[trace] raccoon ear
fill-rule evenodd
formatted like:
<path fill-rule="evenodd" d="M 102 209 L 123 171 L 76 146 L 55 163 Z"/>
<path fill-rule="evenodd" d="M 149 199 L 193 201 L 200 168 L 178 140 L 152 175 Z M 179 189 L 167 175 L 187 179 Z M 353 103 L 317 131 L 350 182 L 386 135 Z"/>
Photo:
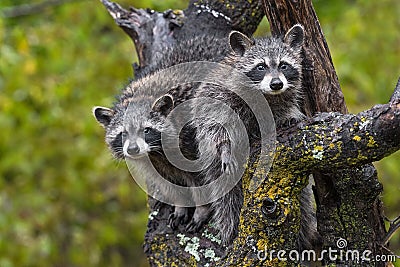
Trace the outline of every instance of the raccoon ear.
<path fill-rule="evenodd" d="M 96 106 L 92 110 L 93 114 L 96 119 L 103 127 L 107 127 L 110 123 L 113 116 L 113 111 L 110 109 L 109 108 Z"/>
<path fill-rule="evenodd" d="M 289 31 L 285 34 L 284 41 L 286 43 L 291 47 L 296 50 L 300 50 L 302 47 L 304 40 L 304 28 L 302 25 L 298 24 L 297 24 L 288 30 Z"/>
<path fill-rule="evenodd" d="M 251 39 L 242 33 L 237 31 L 232 31 L 229 36 L 229 40 L 230 48 L 237 54 L 241 56 L 243 56 L 243 55 L 247 49 L 254 45 L 255 43 L 253 39 Z"/>
<path fill-rule="evenodd" d="M 170 113 L 174 106 L 174 102 L 173 98 L 170 94 L 166 94 L 160 97 L 153 103 L 152 108 L 153 111 L 158 112 L 163 115 L 166 116 Z"/>

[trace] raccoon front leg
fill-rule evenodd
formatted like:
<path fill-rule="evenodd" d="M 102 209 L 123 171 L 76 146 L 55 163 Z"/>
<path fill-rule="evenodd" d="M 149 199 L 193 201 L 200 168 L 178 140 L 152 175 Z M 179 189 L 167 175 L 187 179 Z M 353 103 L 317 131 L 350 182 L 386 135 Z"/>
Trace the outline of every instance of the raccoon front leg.
<path fill-rule="evenodd" d="M 194 233 L 199 231 L 204 224 L 209 220 L 210 214 L 210 205 L 208 204 L 199 206 L 198 203 L 204 203 L 204 199 L 205 195 L 203 194 L 210 192 L 204 192 L 203 190 L 199 190 L 198 186 L 204 185 L 203 182 L 204 182 L 201 175 L 199 176 L 191 176 L 190 179 L 187 179 L 188 185 L 193 189 L 191 193 L 192 198 L 196 206 L 192 219 L 186 227 L 186 231 L 190 233 Z"/>
<path fill-rule="evenodd" d="M 241 181 L 233 188 L 228 193 L 211 204 L 211 208 L 213 215 L 211 220 L 215 227 L 218 231 L 223 245 L 229 245 L 232 241 L 237 235 L 239 222 L 240 213 L 243 203 L 243 194 L 242 190 Z"/>

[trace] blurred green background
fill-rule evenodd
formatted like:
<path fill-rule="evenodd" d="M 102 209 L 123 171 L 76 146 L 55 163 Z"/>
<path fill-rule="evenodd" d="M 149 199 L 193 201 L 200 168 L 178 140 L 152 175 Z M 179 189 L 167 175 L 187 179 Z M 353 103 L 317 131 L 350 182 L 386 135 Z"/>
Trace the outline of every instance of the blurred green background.
<path fill-rule="evenodd" d="M 133 45 L 130 40 L 116 25 L 99 1 L 70 1 L 62 5 L 47 8 L 37 13 L 26 16 L 0 18 L 0 266 L 147 266 L 141 247 L 147 222 L 146 197 L 130 177 L 124 162 L 117 162 L 112 159 L 103 141 L 104 133 L 90 113 L 93 105 L 110 106 L 119 91 L 132 75 L 131 63 L 136 60 Z M 370 107 L 375 104 L 387 102 L 400 74 L 400 2 L 396 0 L 330 0 L 315 0 L 314 4 L 327 38 L 349 109 L 354 113 Z M 384 189 L 383 199 L 387 216 L 391 218 L 400 215 L 400 152 L 376 163 Z M 120 0 L 123 6 L 148 7 L 158 10 L 170 8 L 184 8 L 188 1 L 178 0 L 161 1 L 155 0 Z M 7 7 L 36 3 L 42 1 L 10 0 L 0 0 L 0 12 L 4 14 Z M 392 240 L 392 249 L 400 255 L 400 232 Z M 265 20 L 256 34 L 266 34 L 268 26 Z"/>

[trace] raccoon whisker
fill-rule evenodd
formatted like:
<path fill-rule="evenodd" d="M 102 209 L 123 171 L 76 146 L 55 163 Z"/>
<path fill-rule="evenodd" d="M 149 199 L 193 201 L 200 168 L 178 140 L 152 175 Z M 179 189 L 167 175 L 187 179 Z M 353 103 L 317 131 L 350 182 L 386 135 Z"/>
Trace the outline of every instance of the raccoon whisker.
<path fill-rule="evenodd" d="M 120 166 L 122 162 L 125 162 L 123 160 L 119 159 L 117 159 L 116 161 L 115 159 L 116 167 L 119 167 Z"/>
<path fill-rule="evenodd" d="M 260 83 L 260 82 L 249 80 L 245 82 L 241 82 L 240 85 L 248 86 L 249 84 L 252 85 L 256 85 Z"/>
<path fill-rule="evenodd" d="M 161 150 L 161 147 L 160 146 L 150 145 L 149 144 L 149 149 Z"/>
<path fill-rule="evenodd" d="M 161 142 L 161 139 L 157 139 L 157 140 L 152 141 L 147 144 L 150 146 L 152 146 L 153 145 Z"/>
<path fill-rule="evenodd" d="M 113 149 L 116 154 L 123 154 L 123 148 L 121 147 L 117 147 L 119 148 L 115 148 Z"/>

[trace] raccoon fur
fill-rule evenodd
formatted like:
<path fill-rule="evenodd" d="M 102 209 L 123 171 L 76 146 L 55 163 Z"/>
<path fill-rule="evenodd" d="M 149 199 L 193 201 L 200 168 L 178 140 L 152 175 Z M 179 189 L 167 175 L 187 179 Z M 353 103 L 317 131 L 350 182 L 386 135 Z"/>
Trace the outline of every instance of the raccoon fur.
<path fill-rule="evenodd" d="M 300 25 L 294 25 L 283 38 L 270 37 L 257 39 L 251 39 L 239 32 L 233 31 L 229 37 L 231 52 L 221 63 L 228 65 L 243 74 L 251 80 L 250 85 L 248 79 L 243 80 L 238 76 L 233 75 L 224 81 L 224 87 L 213 84 L 204 84 L 197 89 L 194 94 L 195 99 L 203 97 L 221 99 L 233 109 L 245 124 L 251 145 L 260 137 L 254 116 L 246 104 L 236 94 L 232 93 L 232 87 L 240 90 L 244 85 L 253 90 L 260 90 L 269 104 L 277 127 L 281 127 L 292 122 L 301 120 L 304 116 L 300 107 L 303 94 L 302 87 L 302 47 L 304 39 L 304 28 Z M 219 118 L 220 123 L 216 123 L 212 120 L 197 119 L 193 121 L 193 126 L 196 130 L 196 136 L 198 143 L 199 155 L 217 155 L 216 157 L 208 161 L 209 167 L 205 169 L 202 176 L 204 185 L 213 181 L 223 173 L 234 174 L 237 170 L 237 163 L 233 154 L 231 145 L 246 137 L 241 134 L 228 134 L 221 125 L 229 125 L 231 117 L 221 112 L 218 106 L 193 104 L 193 115 L 209 113 L 210 118 Z M 229 244 L 237 234 L 240 212 L 243 202 L 243 195 L 240 181 L 231 191 L 211 204 L 212 220 L 216 226 L 224 244 Z M 316 222 L 311 200 L 311 189 L 308 185 L 303 191 L 300 198 L 302 218 L 299 242 L 302 248 L 311 248 L 311 242 L 316 232 Z M 226 70 L 216 68 L 214 75 L 218 76 Z M 211 194 L 217 194 L 221 187 L 215 187 Z"/>
<path fill-rule="evenodd" d="M 182 42 L 177 43 L 173 46 L 169 46 L 165 47 L 164 52 L 154 55 L 154 62 L 150 62 L 149 65 L 144 67 L 139 76 L 135 77 L 138 79 L 142 78 L 159 70 L 165 69 L 172 66 L 183 63 L 198 61 L 219 62 L 224 59 L 229 52 L 229 48 L 226 41 L 226 38 L 221 38 L 217 36 L 207 35 L 200 35 L 198 36 L 194 36 Z"/>
<path fill-rule="evenodd" d="M 141 76 L 131 82 L 123 91 L 112 108 L 96 107 L 92 111 L 96 119 L 105 129 L 105 141 L 115 159 L 129 159 L 136 169 L 140 169 L 140 176 L 149 177 L 153 172 L 153 166 L 166 179 L 175 184 L 183 186 L 198 186 L 201 179 L 198 178 L 199 173 L 193 173 L 180 170 L 168 162 L 164 155 L 161 143 L 161 133 L 173 128 L 168 126 L 165 119 L 173 107 L 186 99 L 191 98 L 193 84 L 186 84 L 177 85 L 171 88 L 171 79 L 175 79 L 183 74 L 172 71 L 166 75 L 162 71 L 162 77 L 159 71 L 180 63 L 209 60 L 219 61 L 229 51 L 225 40 L 216 39 L 211 36 L 200 36 L 166 49 L 164 54 L 159 56 L 159 64 L 150 66 L 143 71 Z M 186 229 L 191 232 L 199 229 L 209 217 L 209 206 L 197 206 L 191 220 Z M 196 145 L 191 129 L 184 132 L 181 144 L 185 156 L 189 158 L 196 158 Z M 175 207 L 175 211 L 170 216 L 168 224 L 174 229 L 180 224 L 186 224 L 189 220 L 189 212 L 187 207 Z M 156 185 L 147 185 L 150 187 L 159 189 L 163 195 L 174 194 L 174 192 L 165 192 Z M 149 164 L 144 159 L 147 154 L 153 164 Z M 128 120 L 128 124 L 123 122 Z"/>

